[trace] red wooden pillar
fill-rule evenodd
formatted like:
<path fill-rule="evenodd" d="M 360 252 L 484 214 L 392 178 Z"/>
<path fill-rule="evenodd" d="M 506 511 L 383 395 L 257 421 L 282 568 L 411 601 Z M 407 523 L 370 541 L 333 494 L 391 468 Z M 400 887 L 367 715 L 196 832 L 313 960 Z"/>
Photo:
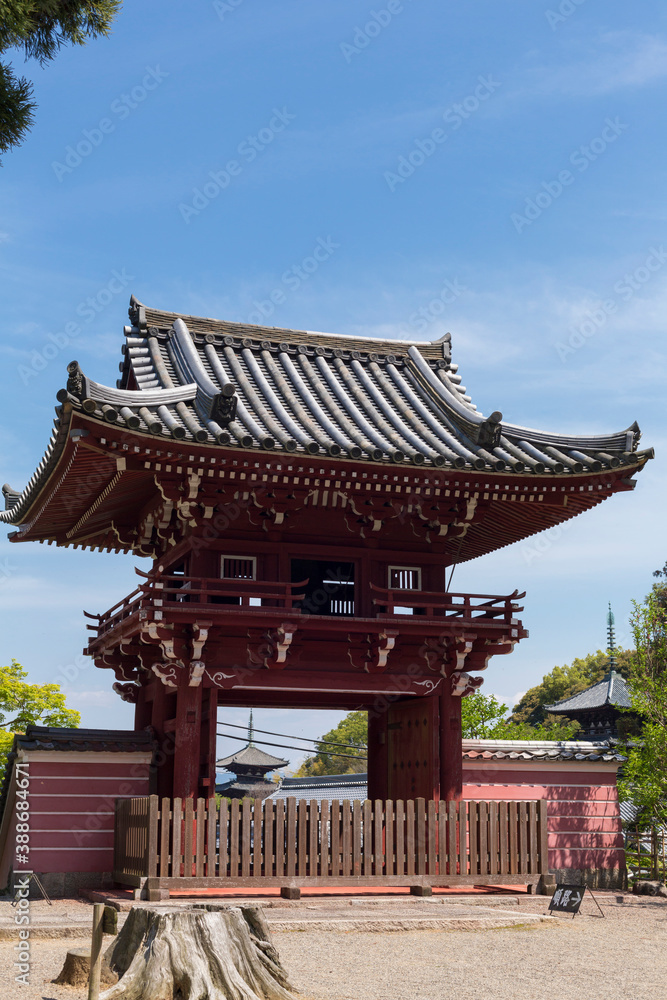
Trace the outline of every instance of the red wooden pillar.
<path fill-rule="evenodd" d="M 203 798 L 213 798 L 215 791 L 216 748 L 217 724 L 217 710 L 218 688 L 212 687 L 203 689 L 202 700 L 203 704 L 202 721 L 201 756 L 199 780 L 201 787 L 200 793 Z"/>
<path fill-rule="evenodd" d="M 461 697 L 452 695 L 449 678 L 445 678 L 440 696 L 440 799 L 444 801 L 450 800 L 459 801 L 462 797 L 463 776 L 462 755 Z"/>
<path fill-rule="evenodd" d="M 173 796 L 183 799 L 197 797 L 199 790 L 200 754 L 202 719 L 202 685 L 190 687 L 187 681 L 187 672 L 183 671 L 178 685 L 174 737 L 174 759 Z"/>
<path fill-rule="evenodd" d="M 368 709 L 368 748 L 367 752 L 368 792 L 368 798 L 372 800 L 379 799 L 384 800 L 389 797 L 389 789 L 387 727 L 388 715 L 386 706 L 379 709 Z"/>
<path fill-rule="evenodd" d="M 137 693 L 137 700 L 135 704 L 135 731 L 140 731 L 152 724 L 152 700 L 150 697 L 152 694 L 152 688 L 145 684 L 141 684 Z"/>

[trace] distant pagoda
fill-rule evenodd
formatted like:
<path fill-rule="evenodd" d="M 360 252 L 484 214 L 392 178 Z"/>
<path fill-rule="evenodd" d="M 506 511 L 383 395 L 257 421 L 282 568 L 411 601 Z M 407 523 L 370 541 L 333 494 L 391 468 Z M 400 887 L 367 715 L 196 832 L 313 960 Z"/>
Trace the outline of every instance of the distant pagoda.
<path fill-rule="evenodd" d="M 235 773 L 237 779 L 231 784 L 223 787 L 222 792 L 224 796 L 234 799 L 241 799 L 246 797 L 262 799 L 267 797 L 276 790 L 276 785 L 265 777 L 268 772 L 287 766 L 288 761 L 273 756 L 254 746 L 253 739 L 253 714 L 251 709 L 248 730 L 248 743 L 236 753 L 217 761 L 215 767 Z"/>
<path fill-rule="evenodd" d="M 583 733 L 577 736 L 599 740 L 609 739 L 614 740 L 619 739 L 618 720 L 625 710 L 631 709 L 631 698 L 626 682 L 616 669 L 616 649 L 614 616 L 610 604 L 607 619 L 607 646 L 609 653 L 609 669 L 602 679 L 584 690 L 552 705 L 545 705 L 544 708 L 547 713 L 564 715 L 580 723 Z"/>

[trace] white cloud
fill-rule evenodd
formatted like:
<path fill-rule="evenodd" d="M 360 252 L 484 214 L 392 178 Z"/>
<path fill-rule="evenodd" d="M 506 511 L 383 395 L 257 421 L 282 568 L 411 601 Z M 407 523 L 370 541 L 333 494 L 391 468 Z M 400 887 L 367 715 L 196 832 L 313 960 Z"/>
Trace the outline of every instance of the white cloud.
<path fill-rule="evenodd" d="M 535 96 L 544 95 L 575 97 L 600 96 L 631 87 L 642 87 L 658 81 L 667 74 L 667 43 L 657 36 L 629 30 L 603 33 L 583 51 L 580 43 L 572 43 L 571 49 L 576 50 L 576 57 L 567 64 L 561 63 L 556 67 L 537 67 L 527 71 L 526 78 L 530 90 Z"/>

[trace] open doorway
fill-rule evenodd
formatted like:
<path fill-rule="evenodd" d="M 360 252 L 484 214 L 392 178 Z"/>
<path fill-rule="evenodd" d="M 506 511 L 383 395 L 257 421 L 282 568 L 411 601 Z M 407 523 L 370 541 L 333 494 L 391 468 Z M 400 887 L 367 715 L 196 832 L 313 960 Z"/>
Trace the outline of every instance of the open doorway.
<path fill-rule="evenodd" d="M 294 584 L 307 579 L 308 583 L 304 586 L 305 598 L 299 604 L 303 613 L 328 616 L 355 616 L 355 563 L 298 559 L 291 559 L 291 579 Z"/>

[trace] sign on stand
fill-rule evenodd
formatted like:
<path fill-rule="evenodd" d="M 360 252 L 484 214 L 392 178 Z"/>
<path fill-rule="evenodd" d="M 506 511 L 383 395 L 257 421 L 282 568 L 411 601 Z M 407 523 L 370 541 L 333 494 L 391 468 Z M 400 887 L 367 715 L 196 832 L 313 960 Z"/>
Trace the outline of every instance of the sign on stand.
<path fill-rule="evenodd" d="M 562 912 L 571 913 L 573 917 L 578 913 L 587 887 L 578 885 L 558 884 L 549 904 L 550 915 L 557 911 Z M 595 902 L 602 916 L 605 916 L 589 888 L 589 893 Z"/>

